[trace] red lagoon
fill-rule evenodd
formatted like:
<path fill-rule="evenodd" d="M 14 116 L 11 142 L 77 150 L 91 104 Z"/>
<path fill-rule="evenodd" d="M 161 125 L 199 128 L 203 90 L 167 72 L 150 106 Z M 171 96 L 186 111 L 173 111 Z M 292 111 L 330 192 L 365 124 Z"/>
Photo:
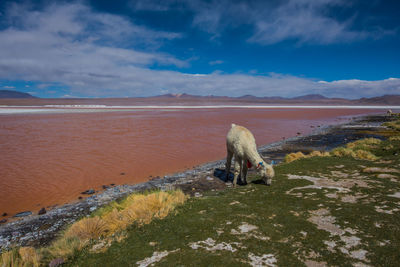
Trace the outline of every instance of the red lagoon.
<path fill-rule="evenodd" d="M 41 208 L 77 200 L 81 192 L 91 188 L 99 191 L 102 185 L 144 182 L 152 176 L 160 176 L 184 170 L 196 165 L 225 157 L 225 137 L 232 123 L 243 125 L 252 131 L 259 145 L 281 140 L 285 137 L 295 136 L 298 131 L 304 134 L 310 133 L 313 126 L 330 124 L 347 120 L 349 116 L 371 113 L 376 111 L 352 109 L 208 109 L 148 110 L 85 113 L 0 115 L 0 216 L 4 211 L 10 215 L 27 210 L 36 212 Z"/>

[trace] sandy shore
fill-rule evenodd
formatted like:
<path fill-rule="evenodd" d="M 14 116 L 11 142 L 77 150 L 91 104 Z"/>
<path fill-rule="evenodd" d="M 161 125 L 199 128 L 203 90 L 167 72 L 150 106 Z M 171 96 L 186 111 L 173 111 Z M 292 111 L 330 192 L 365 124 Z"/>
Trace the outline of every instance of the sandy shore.
<path fill-rule="evenodd" d="M 30 215 L 19 220 L 0 225 L 0 248 L 6 248 L 16 245 L 22 245 L 41 246 L 49 243 L 61 229 L 80 218 L 89 214 L 109 202 L 123 197 L 130 193 L 156 189 L 167 190 L 173 188 L 181 188 L 184 192 L 196 197 L 201 196 L 203 191 L 224 189 L 232 184 L 223 181 L 225 160 L 223 159 L 198 166 L 192 169 L 169 176 L 157 177 L 147 182 L 133 185 L 121 185 L 110 188 L 99 194 L 91 196 L 81 201 L 64 205 L 53 209 L 42 215 Z M 298 151 L 307 152 L 313 150 L 329 150 L 348 142 L 367 137 L 380 137 L 374 134 L 388 118 L 382 115 L 371 115 L 355 119 L 345 124 L 331 126 L 317 129 L 310 135 L 293 137 L 280 142 L 269 144 L 259 148 L 260 153 L 270 161 L 280 162 L 286 153 Z"/>

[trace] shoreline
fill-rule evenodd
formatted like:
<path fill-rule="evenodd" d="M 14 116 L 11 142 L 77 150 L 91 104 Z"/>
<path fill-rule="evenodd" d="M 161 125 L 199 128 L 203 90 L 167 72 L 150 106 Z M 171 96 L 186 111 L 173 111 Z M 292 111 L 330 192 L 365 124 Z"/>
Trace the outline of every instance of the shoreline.
<path fill-rule="evenodd" d="M 194 196 L 201 196 L 202 191 L 223 189 L 231 185 L 220 180 L 224 173 L 225 158 L 220 160 L 206 163 L 189 170 L 158 178 L 140 184 L 128 185 L 119 185 L 108 189 L 96 195 L 93 195 L 81 201 L 71 203 L 51 209 L 45 215 L 32 215 L 19 220 L 0 225 L 0 249 L 8 248 L 14 245 L 25 245 L 42 246 L 48 244 L 52 241 L 59 231 L 67 225 L 72 223 L 78 219 L 91 213 L 100 207 L 114 200 L 120 199 L 131 193 L 157 189 L 166 190 L 173 188 L 181 188 L 185 193 L 189 193 Z M 311 149 L 321 149 L 329 150 L 333 148 L 360 138 L 358 131 L 369 129 L 375 129 L 388 118 L 383 115 L 368 115 L 354 118 L 351 121 L 340 124 L 330 125 L 316 129 L 310 135 L 293 137 L 285 140 L 261 146 L 259 150 L 262 156 L 278 162 L 283 158 L 286 153 L 301 151 L 307 152 Z M 339 138 L 342 142 L 335 137 L 337 132 L 342 132 Z M 372 134 L 364 134 L 367 138 Z M 325 143 L 321 144 L 322 139 L 325 139 Z M 199 190 L 190 190 L 197 187 Z"/>
<path fill-rule="evenodd" d="M 34 106 L 24 106 L 0 105 L 0 115 L 37 114 L 52 114 L 75 113 L 94 113 L 126 111 L 157 110 L 172 111 L 176 110 L 207 109 L 290 109 L 294 108 L 299 109 L 354 109 L 377 110 L 400 110 L 400 105 L 280 105 L 275 105 L 147 105 L 125 106 L 90 105 L 56 105 Z"/>

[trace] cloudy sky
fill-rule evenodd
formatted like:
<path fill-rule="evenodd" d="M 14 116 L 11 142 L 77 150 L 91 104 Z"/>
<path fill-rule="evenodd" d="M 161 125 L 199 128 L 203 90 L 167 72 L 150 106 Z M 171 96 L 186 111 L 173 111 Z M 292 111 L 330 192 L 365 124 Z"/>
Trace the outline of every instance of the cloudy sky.
<path fill-rule="evenodd" d="M 293 97 L 308 94 L 321 94 L 328 97 L 358 98 L 400 93 L 400 2 L 396 0 L 271 0 L 267 1 L 215 0 L 191 0 L 85 1 L 13 1 L 1 0 L 0 5 L 0 89 L 24 91 L 40 97 L 122 97 L 149 96 L 170 93 L 185 93 L 199 95 L 218 95 L 239 96 L 244 95 Z"/>

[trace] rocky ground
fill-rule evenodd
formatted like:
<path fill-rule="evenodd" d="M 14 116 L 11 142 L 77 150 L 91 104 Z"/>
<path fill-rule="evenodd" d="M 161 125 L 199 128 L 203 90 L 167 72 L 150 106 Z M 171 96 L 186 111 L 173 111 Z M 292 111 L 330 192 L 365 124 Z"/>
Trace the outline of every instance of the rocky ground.
<path fill-rule="evenodd" d="M 38 247 L 49 244 L 66 225 L 70 224 L 80 218 L 88 215 L 102 206 L 112 201 L 123 197 L 130 193 L 156 189 L 165 190 L 171 188 L 180 188 L 186 193 L 196 197 L 201 197 L 204 192 L 221 190 L 232 185 L 224 181 L 224 159 L 199 166 L 191 170 L 164 177 L 158 177 L 145 183 L 134 185 L 121 185 L 109 188 L 99 194 L 91 196 L 78 202 L 56 207 L 44 214 L 27 216 L 12 222 L 0 224 L 0 250 L 17 245 Z M 271 162 L 279 163 L 287 153 L 300 151 L 307 152 L 314 150 L 328 150 L 341 145 L 361 138 L 370 137 L 382 138 L 380 132 L 382 123 L 391 119 L 386 116 L 369 116 L 354 120 L 346 124 L 329 127 L 322 129 L 316 129 L 315 133 L 308 136 L 299 136 L 261 147 L 259 152 Z M 321 210 L 314 216 L 329 216 L 326 211 Z M 202 246 L 200 243 L 192 246 Z M 208 246 L 207 241 L 203 246 Z"/>

